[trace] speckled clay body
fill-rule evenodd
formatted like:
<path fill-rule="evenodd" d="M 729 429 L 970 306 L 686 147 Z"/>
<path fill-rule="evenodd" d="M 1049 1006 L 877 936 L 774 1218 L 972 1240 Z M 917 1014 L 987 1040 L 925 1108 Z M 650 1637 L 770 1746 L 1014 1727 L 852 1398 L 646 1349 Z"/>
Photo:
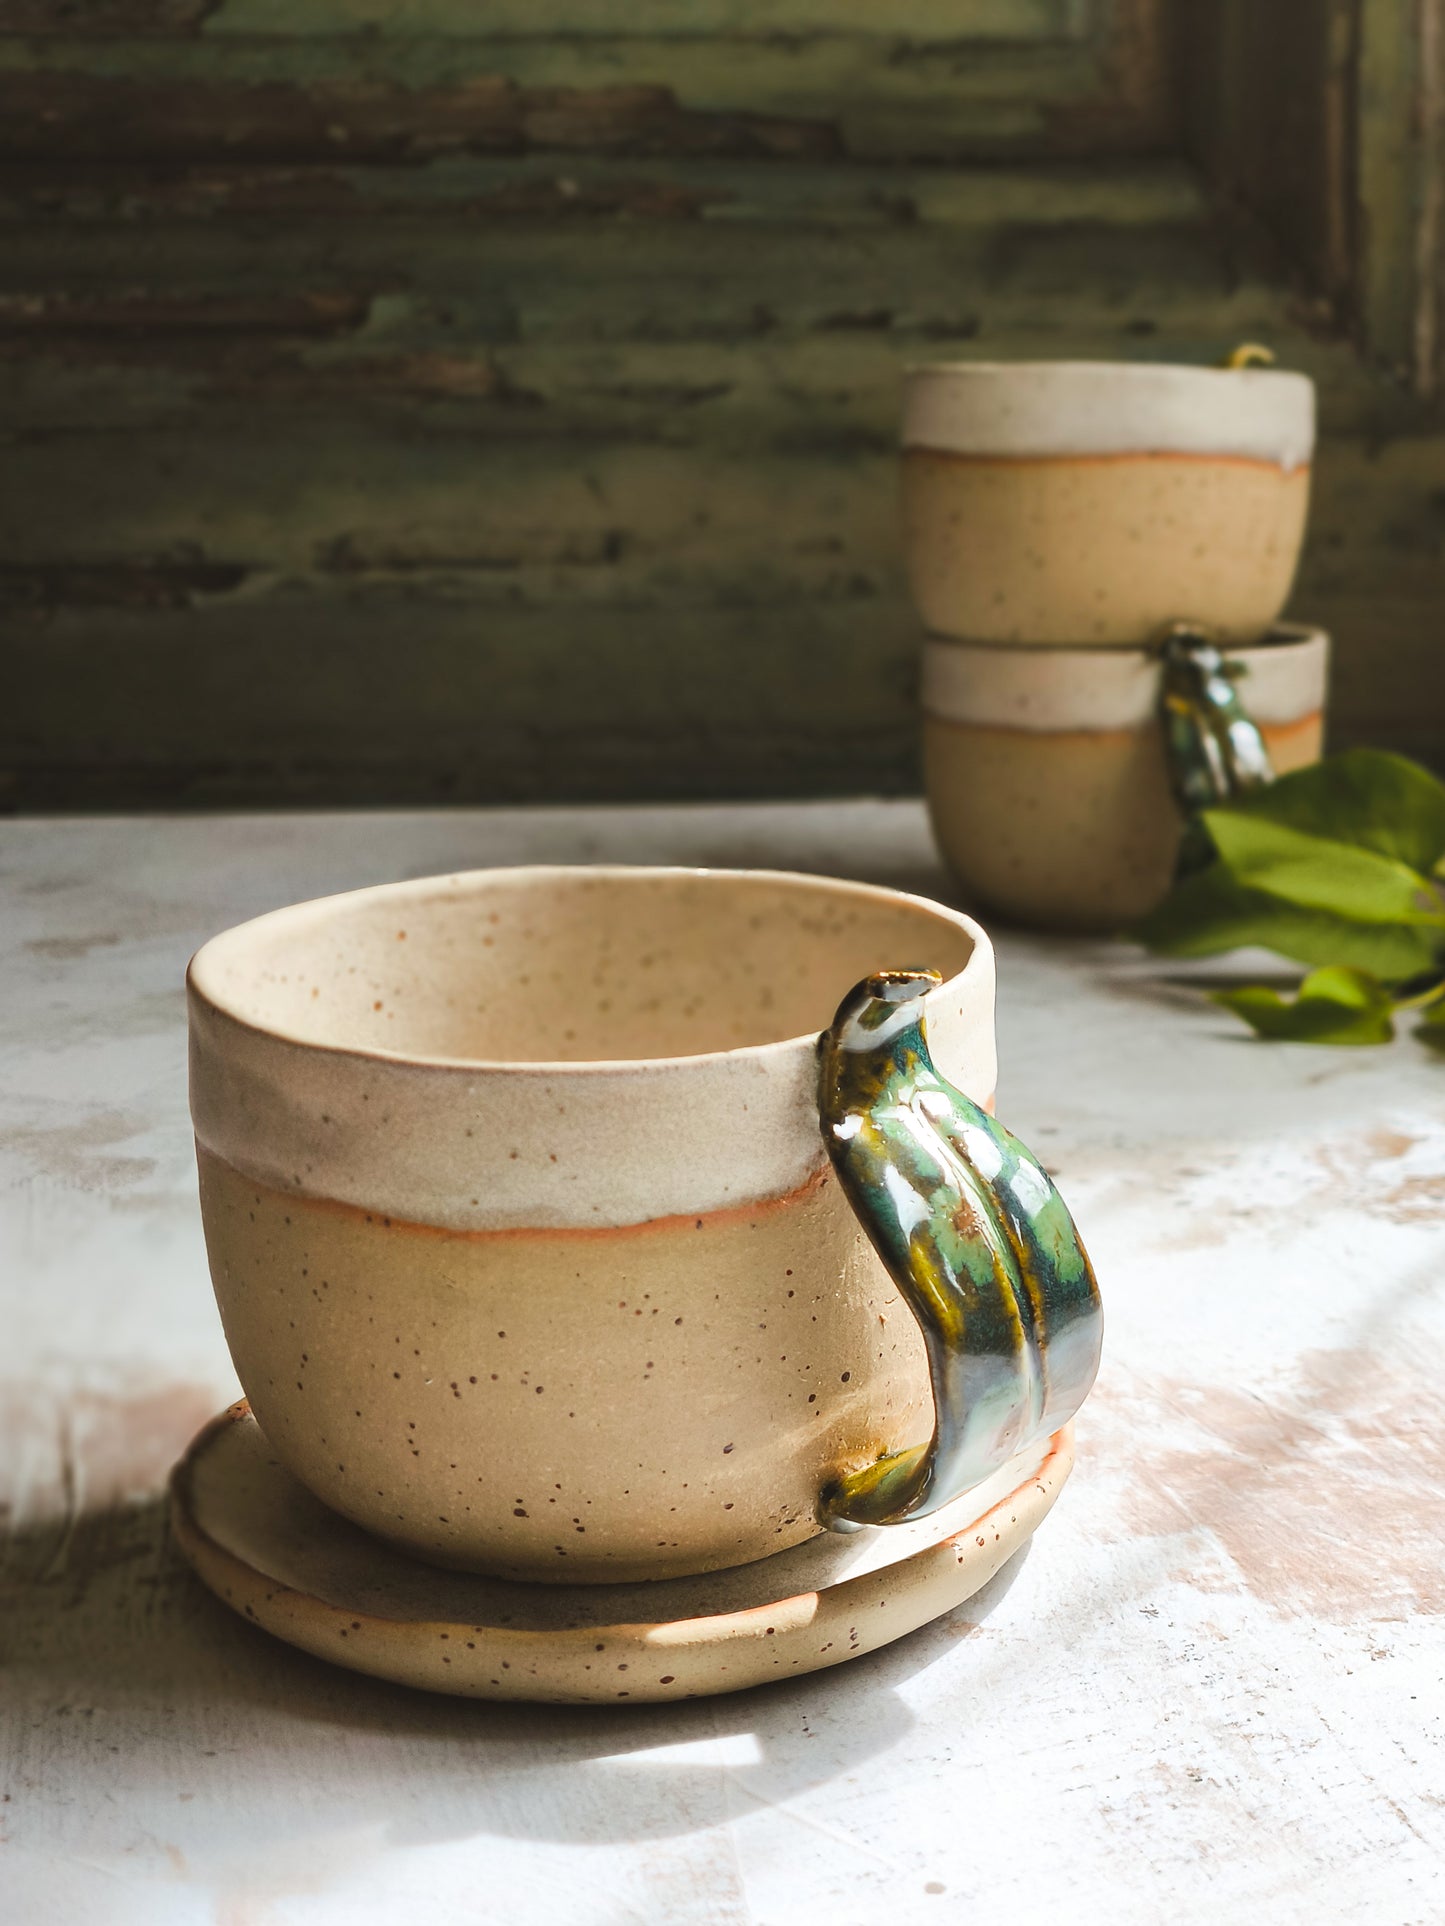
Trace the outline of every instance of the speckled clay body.
<path fill-rule="evenodd" d="M 887 959 L 932 962 L 947 979 L 927 1000 L 934 1054 L 958 1087 L 985 1103 L 994 1089 L 992 954 L 968 918 L 885 890 L 762 873 L 590 869 L 485 872 L 376 889 L 276 913 L 207 944 L 191 966 L 192 1092 L 211 1273 L 239 1377 L 278 1457 L 328 1505 L 430 1560 L 514 1577 L 574 1583 L 670 1576 L 747 1563 L 816 1533 L 819 1494 L 831 1475 L 927 1437 L 933 1413 L 922 1338 L 837 1188 L 818 1128 L 815 1040 L 843 986 Z"/>
<path fill-rule="evenodd" d="M 1200 620 L 1225 641 L 1254 640 L 1279 616 L 1293 581 L 1306 518 L 1313 437 L 1313 390 L 1305 376 L 1257 368 L 1217 369 L 1135 364 L 979 364 L 919 368 L 907 378 L 902 486 L 905 547 L 914 600 L 930 632 L 959 639 L 1030 645 L 1130 646 L 1148 642 L 1175 619 Z"/>
<path fill-rule="evenodd" d="M 933 642 L 928 646 L 924 682 L 924 764 L 931 815 L 940 848 L 971 903 L 1019 922 L 1053 928 L 1112 931 L 1149 911 L 1167 891 L 1173 874 L 1182 820 L 1172 794 L 1158 712 L 1161 669 L 1158 656 L 1144 651 L 1027 651 Z M 1238 690 L 1280 774 L 1317 759 L 1321 749 L 1329 641 L 1321 631 L 1280 629 L 1276 641 L 1230 652 L 1230 660 L 1245 666 Z"/>
<path fill-rule="evenodd" d="M 180 1548 L 216 1596 L 250 1622 L 326 1660 L 413 1687 L 469 1697 L 624 1705 L 735 1691 L 838 1665 L 901 1637 L 974 1595 L 1022 1545 L 1048 1513 L 1073 1463 L 1072 1425 L 1038 1443 L 950 1508 L 888 1531 L 841 1538 L 831 1533 L 745 1567 L 669 1581 L 607 1586 L 519 1585 L 430 1567 L 387 1548 L 321 1505 L 279 1463 L 243 1403 L 206 1426 L 176 1469 L 172 1483 L 171 1527 Z"/>

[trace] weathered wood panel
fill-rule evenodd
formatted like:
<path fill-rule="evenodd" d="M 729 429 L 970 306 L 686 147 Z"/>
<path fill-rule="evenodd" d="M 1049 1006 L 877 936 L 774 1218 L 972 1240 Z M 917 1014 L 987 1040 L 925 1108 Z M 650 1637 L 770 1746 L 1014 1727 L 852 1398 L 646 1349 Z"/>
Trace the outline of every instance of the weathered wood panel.
<path fill-rule="evenodd" d="M 1440 0 L 1364 0 L 1359 83 L 1359 147 L 1360 299 L 1374 349 L 1427 397 L 1437 397 L 1445 386 L 1445 48 L 1445 4 Z"/>
<path fill-rule="evenodd" d="M 1246 207 L 1268 227 L 1285 263 L 1307 278 L 1327 314 L 1388 374 L 1428 404 L 1445 389 L 1445 16 L 1445 0 L 1274 0 L 1267 8 L 1246 0 L 1221 0 L 1213 7 L 1180 9 L 1179 47 L 1185 117 L 1191 144 L 1228 203 Z"/>
<path fill-rule="evenodd" d="M 57 31 L 62 12 L 28 0 L 1 0 L 17 23 L 0 43 L 0 154 L 111 158 L 127 155 L 297 158 L 540 149 L 909 158 L 1053 152 L 1080 155 L 1158 151 L 1167 137 L 1167 59 L 1159 0 L 1027 0 L 946 7 L 926 0 L 896 16 L 817 4 L 767 22 L 750 9 L 701 11 L 663 0 L 620 27 L 614 10 L 514 9 L 478 16 L 441 0 L 378 33 L 366 7 L 220 9 L 195 17 L 184 0 L 116 5 L 112 31 Z M 35 32 L 36 14 L 51 19 L 52 32 Z"/>
<path fill-rule="evenodd" d="M 392 40 L 428 37 L 459 41 L 488 37 L 616 38 L 622 24 L 630 35 L 664 35 L 672 39 L 729 40 L 751 37 L 779 40 L 882 32 L 876 0 L 687 0 L 630 0 L 622 22 L 615 0 L 549 0 L 542 15 L 535 0 L 489 0 L 485 10 L 457 6 L 456 0 L 82 0 L 0 0 L 0 34 L 72 36 L 79 29 L 88 37 L 216 35 L 273 36 L 301 39 L 349 35 Z M 898 43 L 1084 42 L 1106 30 L 1112 7 L 1097 0 L 953 0 L 946 12 L 933 0 L 894 0 L 887 10 L 886 33 Z"/>
<path fill-rule="evenodd" d="M 1217 0 L 1212 6 L 1181 9 L 1180 39 L 1185 117 L 1190 142 L 1228 203 L 1246 206 L 1269 227 L 1285 261 L 1304 277 L 1341 323 L 1349 320 L 1358 236 L 1354 173 L 1355 96 L 1359 40 L 1357 0 L 1275 0 L 1263 7 L 1250 0 Z"/>
<path fill-rule="evenodd" d="M 168 801 L 235 802 L 262 791 L 316 801 L 365 790 L 403 800 L 507 794 L 541 800 L 591 793 L 663 797 L 757 792 L 800 794 L 914 786 L 912 688 L 914 635 L 905 611 L 867 596 L 798 599 L 780 606 L 598 605 L 509 601 L 503 584 L 481 596 L 468 576 L 452 584 L 309 579 L 238 591 L 196 589 L 188 606 L 68 606 L 13 624 L 17 666 L 45 723 L 43 740 L 16 745 L 35 759 L 29 789 L 37 802 L 102 799 L 115 784 Z M 76 688 L 100 683 L 106 700 L 75 702 Z"/>
<path fill-rule="evenodd" d="M 1298 293 L 1251 229 L 1216 218 L 1193 171 L 1174 158 L 1118 158 L 1170 133 L 1158 6 L 915 0 L 882 22 L 858 0 L 717 0 L 693 9 L 647 0 L 626 21 L 587 0 L 465 13 L 443 0 L 378 11 L 368 0 L 280 8 L 269 0 L 106 0 L 76 23 L 41 0 L 0 0 L 0 632 L 10 702 L 0 708 L 0 768 L 12 802 L 734 794 L 912 786 L 914 623 L 900 576 L 893 514 L 899 370 L 935 355 L 1215 358 L 1240 338 L 1266 339 L 1320 382 L 1324 428 L 1315 532 L 1297 608 L 1339 628 L 1339 733 L 1445 747 L 1433 634 L 1444 592 L 1445 440 L 1400 384 L 1363 373 L 1334 313 Z"/>
<path fill-rule="evenodd" d="M 48 163 L 8 162 L 0 171 L 0 222 L 149 225 L 170 220 L 203 221 L 230 215 L 315 217 L 344 222 L 444 218 L 481 222 L 588 221 L 615 218 L 761 224 L 956 224 L 974 228 L 1059 227 L 1085 222 L 1127 229 L 1142 224 L 1205 223 L 1207 207 L 1195 172 L 1182 162 L 1099 161 L 1086 169 L 1045 161 L 970 169 L 939 164 L 822 164 L 803 161 L 767 168 L 730 158 L 570 156 L 437 156 L 424 164 L 358 163 L 338 153 L 321 164 L 291 166 L 229 157 L 162 168 L 148 162 L 70 160 L 62 170 Z"/>
<path fill-rule="evenodd" d="M 1243 291 L 1261 320 L 1280 309 L 1245 283 L 1237 255 L 1193 225 L 1083 222 L 945 227 L 900 218 L 885 224 L 585 221 L 475 223 L 441 216 L 398 223 L 247 221 L 90 228 L 80 250 L 71 250 L 57 224 L 15 227 L 0 252 L 0 293 L 42 303 L 53 294 L 101 296 L 110 308 L 136 297 L 274 295 L 323 289 L 468 298 L 494 338 L 713 338 L 787 328 L 826 329 L 835 316 L 885 313 L 918 333 L 957 332 L 957 318 L 986 302 L 1022 323 L 1033 313 L 1035 327 L 1113 317 L 1121 326 L 1163 311 L 1178 321 L 1193 311 L 1201 334 L 1232 323 L 1234 298 Z"/>
<path fill-rule="evenodd" d="M 860 786 L 903 792 L 916 786 L 914 699 L 918 632 L 896 571 L 890 455 L 852 461 L 844 496 L 836 464 L 813 459 L 773 467 L 773 490 L 709 542 L 683 540 L 681 556 L 631 537 L 625 491 L 525 555 L 515 548 L 499 565 L 396 566 L 334 550 L 326 570 L 269 570 L 174 560 L 147 570 L 119 565 L 17 567 L 0 578 L 17 681 L 27 698 L 8 716 L 9 761 L 24 772 L 21 798 L 43 805 L 103 801 L 117 794 L 202 804 L 277 795 L 312 801 L 372 793 L 393 799 L 842 793 Z M 1385 740 L 1424 756 L 1439 755 L 1439 714 L 1427 697 L 1438 686 L 1445 524 L 1441 442 L 1422 437 L 1380 448 L 1355 439 L 1332 443 L 1320 468 L 1314 536 L 1295 607 L 1336 632 L 1336 741 Z M 647 449 L 633 509 L 649 529 L 671 491 L 685 538 L 696 484 L 669 485 L 679 453 Z"/>
<path fill-rule="evenodd" d="M 418 440 L 407 428 L 301 415 L 283 443 L 236 408 L 223 413 L 224 441 L 190 429 L 130 431 L 122 441 L 77 430 L 36 441 L 0 478 L 10 568 L 119 567 L 129 558 L 236 566 L 255 571 L 608 570 L 620 600 L 648 582 L 661 595 L 691 589 L 763 603 L 783 584 L 802 595 L 825 590 L 824 573 L 897 575 L 892 424 L 857 418 L 727 449 L 700 432 L 683 446 L 649 439 L 576 441 L 457 429 Z M 1353 579 L 1377 557 L 1394 573 L 1439 567 L 1445 540 L 1440 437 L 1420 436 L 1385 443 L 1336 436 L 1318 463 L 1311 555 L 1325 582 Z"/>

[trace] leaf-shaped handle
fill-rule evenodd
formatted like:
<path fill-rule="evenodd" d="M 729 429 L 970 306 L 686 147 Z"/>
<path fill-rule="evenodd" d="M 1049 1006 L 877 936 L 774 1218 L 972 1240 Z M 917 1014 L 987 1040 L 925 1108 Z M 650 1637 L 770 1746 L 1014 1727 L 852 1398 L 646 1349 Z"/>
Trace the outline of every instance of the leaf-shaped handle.
<path fill-rule="evenodd" d="M 1178 807 L 1188 822 L 1201 811 L 1273 780 L 1272 764 L 1260 730 L 1248 715 L 1234 682 L 1241 667 L 1226 660 L 1205 633 L 1181 622 L 1164 638 L 1161 710 L 1171 784 Z"/>
<path fill-rule="evenodd" d="M 863 981 L 844 1000 L 820 1048 L 820 1115 L 825 1143 L 849 1201 L 924 1335 L 936 1408 L 931 1441 L 840 1474 L 821 1496 L 821 1515 L 835 1529 L 894 1523 L 939 1509 L 1073 1416 L 1092 1384 L 1099 1360 L 1103 1316 L 1094 1274 L 1070 1214 L 1047 1173 L 1022 1143 L 938 1073 L 929 1054 L 922 1003 L 941 979 L 931 970 L 882 971 Z"/>

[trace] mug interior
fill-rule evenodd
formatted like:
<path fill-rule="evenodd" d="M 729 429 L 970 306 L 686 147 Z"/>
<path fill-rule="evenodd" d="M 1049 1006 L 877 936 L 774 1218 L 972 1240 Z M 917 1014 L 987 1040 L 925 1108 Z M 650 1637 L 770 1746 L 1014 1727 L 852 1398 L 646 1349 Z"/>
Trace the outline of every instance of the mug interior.
<path fill-rule="evenodd" d="M 963 922 L 923 901 L 860 885 L 782 873 L 580 867 L 485 871 L 375 888 L 275 912 L 212 940 L 192 962 L 192 981 L 209 1000 L 249 1025 L 318 1047 L 454 1062 L 517 1063 L 611 1061 L 687 1056 L 765 1045 L 815 1033 L 828 1024 L 845 990 L 876 969 L 927 965 L 950 977 L 966 965 L 975 946 Z"/>

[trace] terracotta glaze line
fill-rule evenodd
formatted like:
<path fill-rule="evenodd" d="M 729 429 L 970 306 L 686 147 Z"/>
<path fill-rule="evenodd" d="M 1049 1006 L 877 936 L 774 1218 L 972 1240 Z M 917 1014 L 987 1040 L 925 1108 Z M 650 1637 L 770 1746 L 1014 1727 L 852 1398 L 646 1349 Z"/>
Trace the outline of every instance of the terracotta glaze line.
<path fill-rule="evenodd" d="M 1069 453 L 976 453 L 915 442 L 905 444 L 904 455 L 918 453 L 960 464 L 1006 466 L 1115 465 L 1122 463 L 1187 462 L 1218 466 L 1233 466 L 1277 472 L 1286 477 L 1309 476 L 1312 463 L 1305 461 L 1292 462 L 1256 456 L 1183 450 L 1151 449 Z"/>
<path fill-rule="evenodd" d="M 623 1225 L 531 1225 L 462 1229 L 433 1225 L 298 1190 L 284 1192 L 249 1175 L 197 1142 L 197 1155 L 222 1168 L 245 1185 L 283 1206 L 302 1204 L 314 1210 L 387 1229 L 462 1242 L 547 1239 L 593 1241 L 672 1231 L 720 1227 L 730 1222 L 753 1220 L 801 1204 L 828 1185 L 833 1175 L 820 1141 L 820 1165 L 799 1185 L 782 1195 L 695 1213 L 676 1213 Z"/>
<path fill-rule="evenodd" d="M 283 1205 L 300 1202 L 317 1211 L 424 1236 L 468 1242 L 516 1239 L 601 1240 L 634 1235 L 719 1227 L 735 1222 L 754 1220 L 803 1203 L 830 1184 L 833 1175 L 820 1139 L 820 1164 L 801 1184 L 780 1195 L 699 1212 L 675 1213 L 622 1225 L 530 1225 L 464 1229 L 433 1225 L 300 1190 L 283 1191 L 246 1173 L 196 1139 L 197 1158 L 229 1173 L 243 1184 Z M 980 1106 L 992 1114 L 996 1097 L 991 1093 Z"/>

